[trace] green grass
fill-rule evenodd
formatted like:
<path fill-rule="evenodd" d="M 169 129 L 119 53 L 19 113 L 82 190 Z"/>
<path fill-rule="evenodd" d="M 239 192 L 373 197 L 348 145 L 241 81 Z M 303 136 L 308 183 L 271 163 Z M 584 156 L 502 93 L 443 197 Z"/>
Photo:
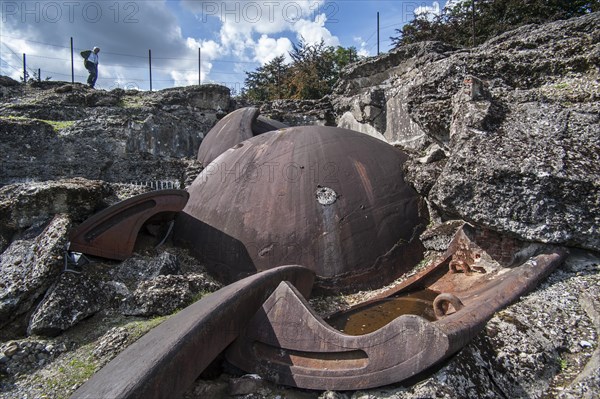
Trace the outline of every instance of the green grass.
<path fill-rule="evenodd" d="M 60 130 L 66 129 L 74 125 L 76 121 L 58 121 L 42 120 L 38 120 L 40 121 L 49 124 L 53 127 L 54 131 L 58 132 Z"/>
<path fill-rule="evenodd" d="M 57 132 L 61 130 L 66 129 L 74 125 L 76 121 L 59 121 L 47 120 L 35 118 L 30 118 L 19 116 L 14 116 L 10 115 L 8 116 L 0 116 L 0 119 L 11 121 L 37 121 L 48 124 L 52 127 L 55 132 Z"/>
<path fill-rule="evenodd" d="M 98 362 L 93 357 L 92 353 L 93 345 L 89 344 L 73 353 L 71 358 L 58 366 L 57 371 L 52 377 L 41 379 L 38 382 L 44 387 L 44 391 L 57 398 L 67 398 L 71 396 L 73 386 L 80 385 L 91 377 L 97 369 Z"/>
<path fill-rule="evenodd" d="M 131 333 L 131 338 L 137 340 L 147 332 L 153 328 L 157 326 L 167 319 L 170 316 L 161 316 L 146 320 L 129 322 L 123 326 Z"/>
<path fill-rule="evenodd" d="M 102 363 L 102 359 L 98 359 L 92 354 L 98 341 L 94 341 L 83 346 L 72 352 L 66 353 L 61 359 L 57 359 L 53 365 L 53 371 L 51 375 L 41 376 L 36 376 L 33 382 L 35 385 L 39 385 L 47 396 L 40 396 L 50 398 L 65 399 L 70 397 L 73 391 L 73 387 L 82 385 L 86 381 L 99 369 Z M 132 321 L 123 326 L 130 333 L 128 341 L 132 342 L 138 339 L 150 330 L 158 325 L 168 318 L 167 316 L 144 320 Z"/>
<path fill-rule="evenodd" d="M 196 302 L 206 296 L 210 294 L 212 292 L 204 291 L 200 291 L 194 295 L 190 303 L 191 304 Z"/>
<path fill-rule="evenodd" d="M 568 361 L 564 358 L 562 358 L 562 357 L 558 359 L 558 364 L 560 368 L 561 371 L 565 371 L 567 369 L 568 365 Z"/>
<path fill-rule="evenodd" d="M 123 108 L 141 108 L 144 104 L 144 103 L 143 99 L 139 96 L 123 96 L 119 102 L 119 106 Z"/>

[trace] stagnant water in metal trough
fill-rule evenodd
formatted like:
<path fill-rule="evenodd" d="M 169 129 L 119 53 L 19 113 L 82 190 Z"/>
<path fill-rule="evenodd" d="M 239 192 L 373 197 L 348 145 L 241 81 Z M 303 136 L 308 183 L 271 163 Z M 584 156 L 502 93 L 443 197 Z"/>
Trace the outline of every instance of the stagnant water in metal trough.
<path fill-rule="evenodd" d="M 422 290 L 396 297 L 384 299 L 354 310 L 340 314 L 326 320 L 331 326 L 348 335 L 363 335 L 376 331 L 392 321 L 401 315 L 410 314 L 421 316 L 429 321 L 434 321 L 436 320 L 433 308 L 433 302 L 435 298 L 439 293 L 432 290 Z"/>

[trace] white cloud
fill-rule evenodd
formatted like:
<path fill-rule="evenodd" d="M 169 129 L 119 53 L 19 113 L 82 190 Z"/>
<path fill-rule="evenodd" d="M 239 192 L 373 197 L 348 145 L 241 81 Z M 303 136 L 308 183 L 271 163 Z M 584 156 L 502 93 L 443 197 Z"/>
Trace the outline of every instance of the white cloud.
<path fill-rule="evenodd" d="M 201 70 L 201 78 L 202 82 L 206 82 L 213 67 L 213 61 L 219 58 L 223 50 L 219 44 L 212 40 L 205 40 L 201 41 L 191 38 L 187 38 L 186 43 L 189 49 L 197 53 L 199 47 L 200 48 L 201 62 L 202 67 Z M 171 75 L 175 81 L 186 81 L 195 82 L 190 84 L 198 84 L 198 76 L 197 71 L 184 73 L 173 71 Z M 197 60 L 189 66 L 197 69 Z M 192 74 L 196 77 L 191 78 Z"/>
<path fill-rule="evenodd" d="M 174 81 L 175 86 L 182 86 L 193 85 L 198 84 L 198 72 L 187 72 L 171 71 L 170 75 Z M 204 76 L 204 71 L 202 73 Z"/>
<path fill-rule="evenodd" d="M 317 43 L 324 39 L 325 45 L 339 46 L 339 39 L 335 36 L 325 27 L 326 15 L 320 12 L 325 0 L 240 1 L 239 0 L 209 1 L 185 0 L 181 3 L 193 12 L 198 14 L 201 21 L 207 22 L 211 19 L 218 19 L 221 23 L 219 34 L 219 40 L 223 50 L 242 60 L 254 60 L 264 63 L 270 61 L 277 55 L 286 54 L 291 48 L 291 40 L 281 35 L 287 32 L 294 33 L 299 41 L 302 36 L 307 43 Z"/>
<path fill-rule="evenodd" d="M 447 9 L 452 9 L 456 6 L 462 3 L 464 3 L 468 0 L 448 0 L 445 5 L 444 8 Z"/>
<path fill-rule="evenodd" d="M 254 59 L 264 65 L 272 60 L 277 56 L 284 55 L 289 62 L 289 53 L 292 49 L 292 43 L 288 38 L 284 37 L 276 39 L 266 36 L 268 35 L 263 34 L 256 43 L 254 49 L 255 55 Z"/>
<path fill-rule="evenodd" d="M 371 54 L 367 48 L 367 42 L 360 37 L 353 37 L 354 42 L 358 45 L 357 51 L 357 55 L 363 57 L 367 57 Z"/>
<path fill-rule="evenodd" d="M 303 38 L 307 44 L 312 44 L 319 43 L 322 39 L 326 45 L 331 46 L 338 46 L 340 43 L 338 38 L 332 35 L 330 31 L 325 26 L 326 18 L 325 14 L 319 14 L 313 21 L 303 20 L 297 21 L 293 26 L 293 31 L 297 33 L 298 39 Z"/>
<path fill-rule="evenodd" d="M 432 5 L 433 6 L 423 6 L 417 7 L 414 11 L 414 13 L 415 17 L 419 17 L 428 19 L 432 20 L 435 16 L 439 16 L 441 11 L 440 8 L 439 2 L 435 1 L 434 1 Z"/>

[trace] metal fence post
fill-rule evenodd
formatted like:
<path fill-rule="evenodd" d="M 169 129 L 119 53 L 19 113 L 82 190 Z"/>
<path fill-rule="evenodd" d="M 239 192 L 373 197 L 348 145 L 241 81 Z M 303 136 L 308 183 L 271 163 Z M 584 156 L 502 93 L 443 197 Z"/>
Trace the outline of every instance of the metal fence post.
<path fill-rule="evenodd" d="M 72 83 L 74 83 L 74 48 L 73 37 L 70 38 L 71 56 L 71 67 Z"/>
<path fill-rule="evenodd" d="M 151 53 L 151 49 L 149 49 L 149 73 L 150 87 L 150 91 L 152 91 L 152 70 Z"/>
<path fill-rule="evenodd" d="M 380 53 L 380 25 L 379 12 L 377 12 L 377 55 L 381 54 Z"/>

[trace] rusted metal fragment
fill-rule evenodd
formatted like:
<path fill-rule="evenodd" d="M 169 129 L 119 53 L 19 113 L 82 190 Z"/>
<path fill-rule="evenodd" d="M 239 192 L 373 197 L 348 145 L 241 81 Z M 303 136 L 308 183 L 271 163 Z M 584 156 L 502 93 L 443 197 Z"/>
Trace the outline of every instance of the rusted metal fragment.
<path fill-rule="evenodd" d="M 215 273 L 226 279 L 234 280 L 254 272 L 289 263 L 302 264 L 316 271 L 320 290 L 343 291 L 379 287 L 409 270 L 422 259 L 423 247 L 417 237 L 428 222 L 422 200 L 410 185 L 404 181 L 402 167 L 407 157 L 402 151 L 362 133 L 334 127 L 310 126 L 289 128 L 265 133 L 247 140 L 228 150 L 204 169 L 189 189 L 191 199 L 177 219 L 174 234 L 175 241 L 190 248 Z"/>
<path fill-rule="evenodd" d="M 346 335 L 330 327 L 313 311 L 299 292 L 284 281 L 250 322 L 243 338 L 237 340 L 226 353 L 227 359 L 235 365 L 247 371 L 259 374 L 279 384 L 318 390 L 353 390 L 381 386 L 413 376 L 416 371 L 430 366 L 445 354 L 449 346 L 448 339 L 443 332 L 421 317 L 410 315 L 400 316 L 373 334 L 358 336 Z"/>
<path fill-rule="evenodd" d="M 71 234 L 68 250 L 111 259 L 123 260 L 131 256 L 141 227 L 150 220 L 154 222 L 165 221 L 174 218 L 175 214 L 183 209 L 190 196 L 185 190 L 159 190 L 139 195 L 118 203 L 99 212 L 82 223 Z"/>
<path fill-rule="evenodd" d="M 167 398 L 180 397 L 201 373 L 236 337 L 281 281 L 288 281 L 304 295 L 309 295 L 314 277 L 314 272 L 301 266 L 292 265 L 280 267 L 248 277 L 207 296 L 176 314 L 152 330 L 126 349 L 93 376 L 73 394 L 71 398 Z"/>
<path fill-rule="evenodd" d="M 331 316 L 323 321 L 293 288 L 281 285 L 251 321 L 248 328 L 226 353 L 229 361 L 249 372 L 255 372 L 278 383 L 310 389 L 356 390 L 399 382 L 423 371 L 458 351 L 479 333 L 493 314 L 531 290 L 563 261 L 565 250 L 558 248 L 539 249 L 538 253 L 523 261 L 514 255 L 529 251 L 514 240 L 493 236 L 489 231 L 481 234 L 465 225 L 455 236 L 448 252 L 439 260 L 383 297 Z M 475 262 L 479 272 L 458 273 L 449 265 L 453 261 L 460 261 L 472 268 Z M 490 239 L 487 252 L 473 239 L 482 236 Z M 398 309 L 394 315 L 386 314 L 389 302 Z M 517 262 L 516 266 L 503 266 L 496 259 L 511 263 Z M 507 256 L 508 247 L 512 249 L 513 257 Z M 429 310 L 425 313 L 422 301 Z"/>
<path fill-rule="evenodd" d="M 198 151 L 197 159 L 206 166 L 229 148 L 233 147 L 239 143 L 252 137 L 270 131 L 288 127 L 285 124 L 259 115 L 259 111 L 257 108 L 249 107 L 235 110 L 224 117 L 210 130 L 202 141 Z"/>

